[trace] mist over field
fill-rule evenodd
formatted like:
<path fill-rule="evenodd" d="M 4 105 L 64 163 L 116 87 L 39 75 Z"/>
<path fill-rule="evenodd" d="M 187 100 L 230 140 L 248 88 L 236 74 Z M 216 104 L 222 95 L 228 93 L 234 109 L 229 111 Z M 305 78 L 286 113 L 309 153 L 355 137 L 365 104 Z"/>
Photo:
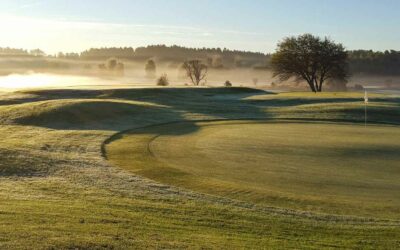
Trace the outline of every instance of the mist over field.
<path fill-rule="evenodd" d="M 163 58 L 157 60 L 157 55 L 145 59 L 133 60 L 111 55 L 100 59 L 72 59 L 47 56 L 4 56 L 0 56 L 0 89 L 4 90 L 9 89 L 35 88 L 48 87 L 52 88 L 77 86 L 124 87 L 156 86 L 156 79 L 163 74 L 167 75 L 171 86 L 188 86 L 193 85 L 181 67 L 183 59 L 176 59 L 170 60 Z M 268 65 L 268 54 L 264 58 L 246 66 L 239 66 L 231 63 L 226 66 L 218 65 L 214 67 L 211 62 L 203 86 L 223 86 L 226 81 L 232 82 L 233 86 L 242 86 L 278 90 L 306 90 L 307 86 L 303 83 L 292 80 L 283 82 L 276 78 Z M 386 73 L 377 74 L 365 72 L 357 72 L 352 74 L 348 80 L 347 87 L 352 88 L 356 85 L 374 89 L 398 89 L 400 85 L 400 76 Z M 106 63 L 111 58 L 115 58 L 123 64 L 123 71 L 119 72 L 103 70 L 98 66 Z M 145 69 L 146 60 L 155 60 L 156 66 L 155 74 L 149 77 Z"/>

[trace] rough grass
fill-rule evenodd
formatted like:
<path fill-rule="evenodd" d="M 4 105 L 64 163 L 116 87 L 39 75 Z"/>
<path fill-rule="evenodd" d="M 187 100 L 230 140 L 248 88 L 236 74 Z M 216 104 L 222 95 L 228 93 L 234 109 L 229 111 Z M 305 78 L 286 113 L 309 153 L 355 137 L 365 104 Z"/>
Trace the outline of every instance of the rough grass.
<path fill-rule="evenodd" d="M 334 248 L 394 249 L 400 247 L 400 226 L 397 220 L 353 217 L 305 212 L 275 207 L 255 205 L 251 202 L 241 202 L 218 196 L 205 195 L 185 189 L 165 185 L 112 166 L 103 158 L 101 148 L 104 141 L 120 131 L 168 122 L 213 119 L 259 118 L 268 119 L 284 118 L 323 121 L 343 121 L 359 123 L 363 122 L 361 92 L 352 97 L 339 93 L 327 103 L 326 96 L 303 103 L 308 94 L 301 94 L 290 98 L 284 94 L 275 95 L 247 89 L 146 89 L 90 91 L 58 90 L 22 92 L 0 97 L 0 131 L 2 136 L 0 174 L 0 248 L 84 249 L 171 248 L 305 248 L 309 249 Z M 376 100 L 371 99 L 371 123 L 383 123 L 399 124 L 399 101 L 397 97 L 383 96 Z M 199 126 L 195 126 L 190 130 L 197 131 Z M 171 130 L 170 135 L 181 133 Z"/>

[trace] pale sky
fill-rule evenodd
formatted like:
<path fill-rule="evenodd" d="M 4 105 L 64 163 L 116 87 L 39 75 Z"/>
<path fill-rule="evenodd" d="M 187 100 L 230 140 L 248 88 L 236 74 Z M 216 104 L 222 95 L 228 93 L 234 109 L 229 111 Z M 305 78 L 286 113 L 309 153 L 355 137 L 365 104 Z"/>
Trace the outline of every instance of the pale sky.
<path fill-rule="evenodd" d="M 30 49 L 40 48 L 49 53 L 79 51 L 92 47 L 129 46 L 135 47 L 153 44 L 181 45 L 191 47 L 216 47 L 264 52 L 273 52 L 278 41 L 286 36 L 307 33 L 329 37 L 344 44 L 348 49 L 369 49 L 378 50 L 393 49 L 400 50 L 400 0 L 233 0 L 60 0 L 0 0 L 0 30 L 1 34 L 0 47 L 9 47 Z"/>

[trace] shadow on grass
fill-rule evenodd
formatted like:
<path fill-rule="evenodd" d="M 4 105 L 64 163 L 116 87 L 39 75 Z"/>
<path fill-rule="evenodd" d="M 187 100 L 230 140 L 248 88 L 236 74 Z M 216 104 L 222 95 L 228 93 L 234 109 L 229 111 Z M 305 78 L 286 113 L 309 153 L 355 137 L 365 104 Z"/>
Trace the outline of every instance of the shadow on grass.
<path fill-rule="evenodd" d="M 246 100 L 247 103 L 252 104 L 265 106 L 284 107 L 296 106 L 300 105 L 315 104 L 323 104 L 346 103 L 360 103 L 364 101 L 360 98 L 290 98 L 285 99 L 275 99 L 253 100 Z M 400 98 L 374 98 L 373 101 L 377 103 L 388 102 L 388 100 L 394 104 L 400 106 Z"/>
<path fill-rule="evenodd" d="M 234 88 L 149 88 L 127 89 L 83 90 L 72 90 L 68 89 L 52 90 L 36 90 L 15 92 L 21 94 L 27 94 L 26 98 L 22 97 L 11 100 L 0 100 L 0 105 L 21 104 L 29 102 L 51 100 L 74 99 L 84 99 L 117 98 L 127 100 L 146 100 L 155 101 L 159 100 L 164 101 L 166 97 L 175 97 L 179 98 L 192 96 L 195 97 L 212 97 L 222 95 L 236 95 L 238 99 L 250 96 L 268 94 L 274 94 L 274 93 L 256 89 L 240 87 Z"/>
<path fill-rule="evenodd" d="M 62 160 L 55 160 L 45 154 L 37 154 L 33 152 L 20 150 L 11 148 L 12 149 L 0 149 L 0 154 L 1 158 L 0 165 L 0 176 L 3 177 L 21 176 L 25 177 L 44 176 L 48 174 L 50 170 L 50 166 L 54 166 L 60 163 Z"/>
<path fill-rule="evenodd" d="M 151 105 L 141 105 L 124 102 L 96 100 L 87 101 L 76 101 L 69 103 L 59 105 L 61 106 L 52 107 L 42 112 L 34 113 L 16 119 L 15 122 L 21 125 L 37 126 L 54 129 L 67 130 L 111 130 L 113 131 L 123 129 L 127 127 L 132 127 L 149 122 L 157 122 L 157 119 L 182 119 L 180 114 L 169 108 L 160 107 Z"/>
<path fill-rule="evenodd" d="M 185 115 L 192 114 L 201 117 L 208 117 L 222 119 L 231 119 L 239 117 L 252 117 L 265 118 L 269 117 L 267 113 L 257 106 L 245 104 L 242 99 L 249 96 L 268 93 L 259 90 L 243 88 L 157 88 L 155 89 L 129 89 L 84 91 L 80 90 L 54 90 L 27 92 L 31 95 L 36 95 L 40 101 L 47 100 L 52 101 L 69 99 L 67 103 L 18 118 L 14 120 L 18 124 L 44 127 L 53 129 L 72 130 L 107 130 L 118 131 L 149 124 L 155 124 L 176 121 L 190 121 Z M 142 101 L 147 103 L 132 103 L 128 101 Z M 214 97 L 230 96 L 222 100 Z M 168 133 L 177 133 L 175 130 Z"/>
<path fill-rule="evenodd" d="M 38 101 L 49 100 L 49 101 L 68 100 L 67 104 L 18 118 L 14 120 L 17 124 L 38 126 L 55 129 L 72 130 L 102 130 L 119 131 L 131 128 L 177 121 L 184 121 L 189 122 L 195 119 L 243 119 L 247 118 L 264 119 L 274 118 L 275 114 L 268 110 L 269 107 L 293 107 L 305 104 L 361 103 L 363 101 L 358 98 L 294 98 L 288 97 L 257 100 L 245 99 L 250 96 L 273 94 L 262 90 L 247 88 L 145 88 L 139 89 L 89 90 L 45 90 L 20 92 L 29 96 L 25 101 L 34 103 L 32 96 L 36 96 Z M 397 122 L 396 117 L 400 103 L 400 98 L 374 98 L 374 102 L 381 103 L 390 102 L 391 108 L 371 108 L 371 122 L 376 117 L 376 121 Z M 362 122 L 363 111 L 353 107 L 346 110 L 334 111 L 340 115 L 329 117 L 320 117 L 316 114 L 314 120 L 332 120 L 353 122 Z M 312 119 L 299 113 L 296 118 Z M 153 105 L 129 102 L 139 100 Z M 321 110 L 305 110 L 313 114 Z M 177 133 L 175 130 L 168 133 Z M 357 117 L 352 113 L 357 112 Z M 18 101 L 24 102 L 24 98 Z M 161 131 L 166 134 L 169 131 Z M 283 118 L 294 118 L 288 116 Z"/>
<path fill-rule="evenodd" d="M 16 124 L 34 126 L 59 130 L 99 130 L 116 132 L 125 131 L 148 126 L 152 124 L 163 124 L 172 123 L 172 126 L 155 126 L 151 128 L 151 133 L 162 135 L 181 135 L 196 132 L 199 128 L 194 120 L 251 119 L 269 119 L 276 118 L 276 114 L 268 110 L 269 107 L 293 107 L 297 105 L 306 104 L 355 102 L 360 100 L 349 98 L 319 99 L 285 98 L 277 98 L 259 101 L 245 99 L 250 96 L 272 94 L 264 91 L 245 88 L 157 88 L 153 89 L 128 89 L 106 90 L 54 90 L 21 92 L 22 96 L 26 93 L 26 98 L 19 98 L 15 100 L 5 100 L 5 102 L 18 104 L 29 103 L 33 108 L 31 113 L 17 108 L 16 111 L 24 114 L 11 120 Z M 299 113 L 297 117 L 284 116 L 279 119 L 290 119 L 302 121 L 334 121 L 357 122 L 355 113 L 363 115 L 363 110 L 351 108 L 347 110 L 334 111 L 343 113 L 347 116 L 330 116 L 323 118 L 317 114 L 313 117 L 307 117 Z M 391 108 L 370 108 L 374 115 L 373 119 L 393 124 L 398 119 L 400 99 L 378 99 L 386 102 L 390 102 Z M 0 175 L 17 175 L 23 172 L 35 174 L 48 172 L 45 165 L 38 172 L 36 167 L 29 170 L 35 163 L 27 161 L 21 171 L 12 167 L 18 162 L 9 157 L 0 168 Z M 180 128 L 176 122 L 185 122 L 185 129 Z M 321 110 L 306 110 L 304 111 L 314 114 Z M 116 139 L 122 134 L 116 134 L 112 139 Z M 5 152 L 0 152 L 4 156 Z"/>

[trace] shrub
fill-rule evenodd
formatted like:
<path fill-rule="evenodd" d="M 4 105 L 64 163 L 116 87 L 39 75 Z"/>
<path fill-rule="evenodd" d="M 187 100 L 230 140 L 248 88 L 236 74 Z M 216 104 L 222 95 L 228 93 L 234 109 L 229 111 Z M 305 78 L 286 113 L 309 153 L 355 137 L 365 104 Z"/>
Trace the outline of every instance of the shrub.
<path fill-rule="evenodd" d="M 228 79 L 224 84 L 225 87 L 232 87 L 232 84 Z"/>
<path fill-rule="evenodd" d="M 169 81 L 167 75 L 168 74 L 163 74 L 162 76 L 157 79 L 157 85 L 160 86 L 167 86 L 169 85 Z"/>

